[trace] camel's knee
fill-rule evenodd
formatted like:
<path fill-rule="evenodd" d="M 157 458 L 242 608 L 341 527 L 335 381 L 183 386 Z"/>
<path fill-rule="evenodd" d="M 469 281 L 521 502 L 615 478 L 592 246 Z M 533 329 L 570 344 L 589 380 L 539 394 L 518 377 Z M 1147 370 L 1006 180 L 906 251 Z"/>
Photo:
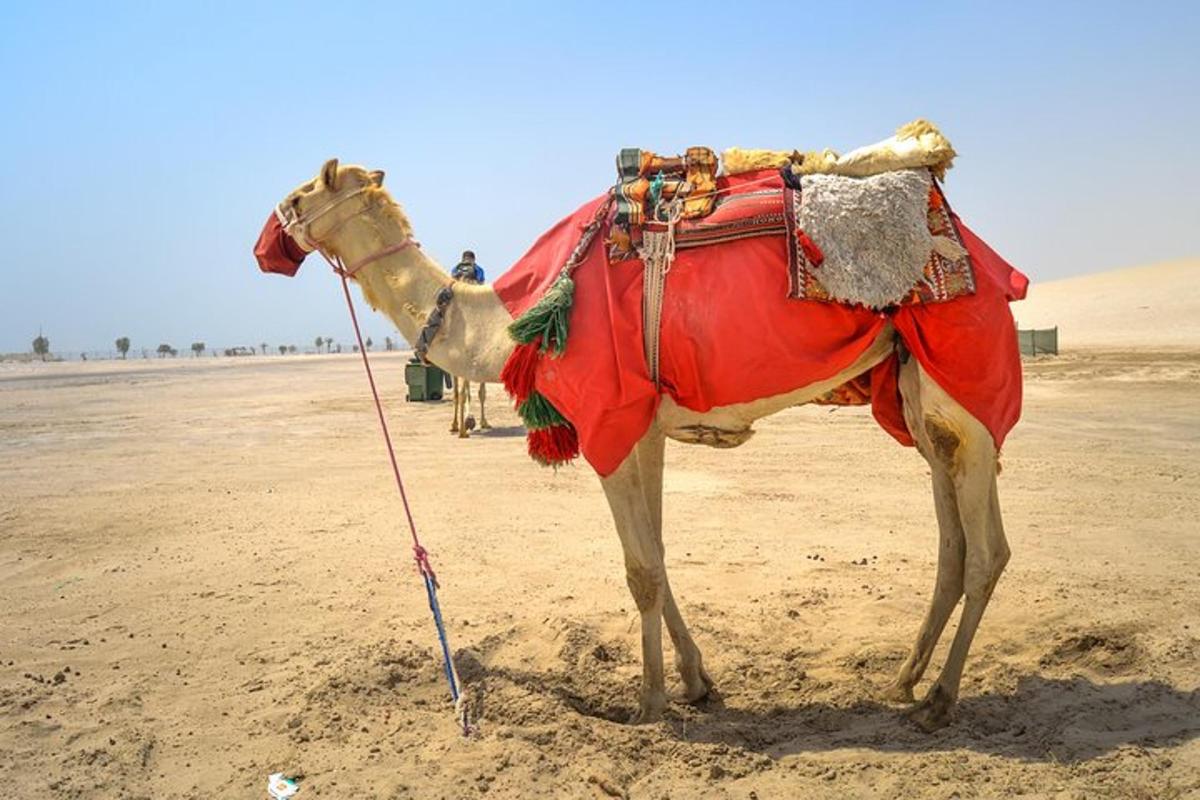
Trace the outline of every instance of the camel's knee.
<path fill-rule="evenodd" d="M 661 606 L 664 598 L 665 576 L 661 567 L 651 567 L 638 564 L 626 564 L 626 581 L 636 605 L 640 612 L 645 613 Z"/>
<path fill-rule="evenodd" d="M 1009 560 L 1010 551 L 1006 543 L 1001 543 L 1000 547 L 975 558 L 968 558 L 964 584 L 964 593 L 967 601 L 986 601 L 991 595 Z"/>
<path fill-rule="evenodd" d="M 952 423 L 942 418 L 935 416 L 926 416 L 923 422 L 924 431 L 928 444 L 926 456 L 952 475 L 958 474 L 962 468 L 962 456 L 963 436 Z"/>

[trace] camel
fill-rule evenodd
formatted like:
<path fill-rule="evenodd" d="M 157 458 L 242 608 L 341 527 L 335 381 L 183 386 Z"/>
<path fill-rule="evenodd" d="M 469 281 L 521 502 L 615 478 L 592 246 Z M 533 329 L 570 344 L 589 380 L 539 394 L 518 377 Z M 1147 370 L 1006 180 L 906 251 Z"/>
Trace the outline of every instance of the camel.
<path fill-rule="evenodd" d="M 454 404 L 454 416 L 450 430 L 451 433 L 457 433 L 460 438 L 468 438 L 476 423 L 470 409 L 470 381 L 466 376 L 453 375 Z M 486 418 L 486 382 L 480 382 L 478 395 L 480 412 L 479 430 L 487 430 L 491 427 Z M 451 273 L 459 285 L 466 284 L 477 285 L 481 283 L 473 274 L 469 277 L 459 274 L 457 270 Z M 470 255 L 473 260 L 469 263 L 473 266 L 474 254 L 468 251 L 464 256 Z"/>
<path fill-rule="evenodd" d="M 998 452 L 988 429 L 935 383 L 914 358 L 901 358 L 899 381 L 905 423 L 930 467 L 939 533 L 937 570 L 932 599 L 907 659 L 880 696 L 909 707 L 908 714 L 924 730 L 938 729 L 951 721 L 969 648 L 1010 553 L 1002 523 L 996 484 Z M 698 413 L 664 398 L 651 426 L 618 468 L 601 480 L 623 551 L 627 584 L 640 616 L 643 672 L 634 724 L 659 720 L 667 704 L 661 629 L 664 621 L 673 647 L 684 698 L 691 703 L 705 698 L 714 687 L 700 651 L 686 625 L 668 579 L 662 533 L 664 452 L 666 438 L 696 443 L 695 430 L 747 430 L 752 421 L 814 399 L 890 357 L 899 348 L 889 323 L 855 362 L 829 379 L 780 394 Z M 320 249 L 350 265 L 361 265 L 352 275 L 367 301 L 390 318 L 406 338 L 415 342 L 437 294 L 452 281 L 446 272 L 415 245 L 411 223 L 383 186 L 383 172 L 339 164 L 328 160 L 316 177 L 289 194 L 278 208 L 288 235 L 304 249 Z M 514 345 L 508 331 L 512 317 L 490 285 L 456 285 L 442 328 L 429 349 L 430 360 L 466 380 L 497 382 Z M 914 703 L 914 687 L 921 680 L 949 617 L 964 596 L 963 611 L 943 668 L 919 703 Z M 729 446 L 729 442 L 699 439 L 708 445 Z"/>

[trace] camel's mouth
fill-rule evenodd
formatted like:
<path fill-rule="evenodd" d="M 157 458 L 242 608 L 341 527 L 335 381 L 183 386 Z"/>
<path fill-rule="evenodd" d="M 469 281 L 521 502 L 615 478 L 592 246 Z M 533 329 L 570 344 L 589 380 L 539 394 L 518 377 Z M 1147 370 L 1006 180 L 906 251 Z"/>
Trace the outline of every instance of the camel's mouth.
<path fill-rule="evenodd" d="M 262 272 L 281 274 L 291 277 L 296 274 L 307 253 L 284 228 L 276 211 L 272 211 L 264 225 L 254 249 L 255 257 Z"/>

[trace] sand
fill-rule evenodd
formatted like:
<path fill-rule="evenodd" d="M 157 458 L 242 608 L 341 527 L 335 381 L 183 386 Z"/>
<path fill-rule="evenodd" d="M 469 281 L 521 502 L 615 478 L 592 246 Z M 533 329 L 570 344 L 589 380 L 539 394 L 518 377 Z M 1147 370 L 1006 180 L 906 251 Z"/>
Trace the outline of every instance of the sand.
<path fill-rule="evenodd" d="M 269 772 L 302 775 L 300 798 L 744 798 L 1200 797 L 1200 543 L 1200 348 L 1075 350 L 1026 363 L 1026 414 L 1005 447 L 1001 494 L 1013 557 L 975 641 L 954 726 L 928 736 L 875 696 L 906 654 L 933 586 L 936 534 L 926 466 L 879 430 L 864 409 L 794 408 L 760 423 L 754 441 L 732 452 L 669 444 L 666 501 L 668 563 L 672 582 L 720 692 L 698 708 L 674 701 L 661 724 L 628 727 L 640 674 L 637 617 L 624 582 L 619 545 L 595 477 L 583 466 L 548 472 L 527 460 L 515 415 L 499 401 L 491 409 L 495 430 L 463 442 L 448 435 L 450 404 L 404 404 L 400 355 L 376 360 L 416 516 L 442 581 L 442 600 L 462 676 L 474 700 L 479 732 L 466 740 L 456 730 L 435 650 L 436 641 L 357 359 L 351 355 L 27 365 L 0 370 L 0 795 L 15 798 L 263 798 Z M 948 636 L 935 654 L 931 676 L 944 659 Z"/>
<path fill-rule="evenodd" d="M 1059 327 L 1060 347 L 1173 348 L 1200 349 L 1200 259 L 1188 259 L 1032 284 L 1026 300 L 1012 307 L 1020 328 L 1040 328 Z"/>

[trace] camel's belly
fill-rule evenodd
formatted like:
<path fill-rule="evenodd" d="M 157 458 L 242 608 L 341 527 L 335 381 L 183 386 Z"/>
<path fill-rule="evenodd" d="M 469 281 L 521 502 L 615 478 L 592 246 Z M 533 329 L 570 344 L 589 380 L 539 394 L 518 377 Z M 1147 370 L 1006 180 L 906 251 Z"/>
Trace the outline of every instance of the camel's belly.
<path fill-rule="evenodd" d="M 810 402 L 877 365 L 892 353 L 894 346 L 894 330 L 890 324 L 882 329 L 870 347 L 849 367 L 826 380 L 804 386 L 785 393 L 744 403 L 715 407 L 705 412 L 694 411 L 681 406 L 668 395 L 664 395 L 655 420 L 669 439 L 691 444 L 700 444 L 720 448 L 731 448 L 741 445 L 753 436 L 752 422 L 790 407 Z"/>

